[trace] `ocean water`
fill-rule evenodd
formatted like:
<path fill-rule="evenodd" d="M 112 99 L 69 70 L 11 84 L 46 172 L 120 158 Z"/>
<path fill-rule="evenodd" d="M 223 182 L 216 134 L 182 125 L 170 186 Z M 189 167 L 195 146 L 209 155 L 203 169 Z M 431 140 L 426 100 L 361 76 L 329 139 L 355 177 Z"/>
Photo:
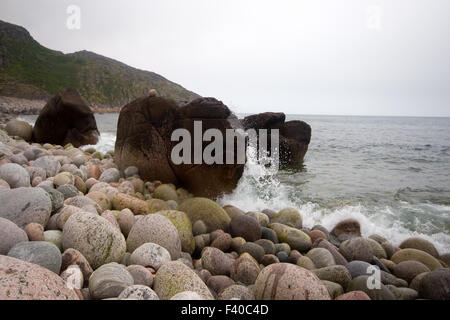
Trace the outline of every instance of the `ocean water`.
<path fill-rule="evenodd" d="M 376 233 L 388 238 L 395 246 L 407 237 L 420 236 L 433 242 L 440 253 L 450 252 L 450 118 L 379 117 L 288 115 L 287 120 L 302 119 L 312 126 L 312 137 L 308 152 L 301 166 L 273 174 L 259 166 L 247 166 L 243 176 L 234 192 L 218 199 L 221 204 L 232 204 L 246 211 L 262 210 L 266 208 L 277 210 L 287 207 L 296 207 L 302 214 L 305 227 L 321 224 L 330 229 L 338 222 L 347 218 L 354 218 L 360 221 L 364 237 Z M 97 149 L 103 152 L 114 149 L 115 136 L 118 114 L 101 114 L 96 117 L 101 136 Z M 33 124 L 37 116 L 21 116 Z"/>

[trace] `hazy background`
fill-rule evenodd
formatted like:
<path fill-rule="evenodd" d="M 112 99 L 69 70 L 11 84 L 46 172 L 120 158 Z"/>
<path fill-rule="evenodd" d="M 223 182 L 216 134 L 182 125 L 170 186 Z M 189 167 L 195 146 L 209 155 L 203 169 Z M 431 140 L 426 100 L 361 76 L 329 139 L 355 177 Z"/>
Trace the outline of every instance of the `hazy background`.
<path fill-rule="evenodd" d="M 156 72 L 203 96 L 213 96 L 223 101 L 237 112 L 281 111 L 292 114 L 396 115 L 423 116 L 450 116 L 450 0 L 281 0 L 274 1 L 256 0 L 84 0 L 0 0 L 0 19 L 23 26 L 44 46 L 67 53 L 82 50 L 89 50 L 115 59 L 135 67 Z M 69 30 L 66 26 L 68 16 L 66 12 L 68 5 L 78 5 L 81 10 L 81 30 Z"/>

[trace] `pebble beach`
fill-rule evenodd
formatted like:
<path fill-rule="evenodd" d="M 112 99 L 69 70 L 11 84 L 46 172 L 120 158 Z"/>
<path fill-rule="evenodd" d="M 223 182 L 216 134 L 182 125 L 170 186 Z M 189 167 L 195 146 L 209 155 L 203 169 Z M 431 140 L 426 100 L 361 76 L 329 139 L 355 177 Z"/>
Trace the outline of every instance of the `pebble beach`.
<path fill-rule="evenodd" d="M 163 181 L 143 181 L 136 166 L 120 171 L 115 163 L 113 150 L 102 154 L 94 148 L 82 149 L 73 146 L 30 143 L 32 127 L 25 122 L 12 120 L 0 130 L 0 299 L 34 299 L 99 300 L 104 299 L 161 300 L 412 300 L 420 299 L 450 300 L 450 253 L 438 251 L 432 242 L 419 237 L 411 237 L 398 244 L 377 234 L 362 237 L 360 221 L 347 218 L 328 229 L 321 225 L 304 225 L 304 215 L 298 208 L 266 209 L 259 212 L 217 202 L 207 198 L 195 197 L 186 190 Z M 370 285 L 374 279 L 379 281 L 375 287 Z"/>

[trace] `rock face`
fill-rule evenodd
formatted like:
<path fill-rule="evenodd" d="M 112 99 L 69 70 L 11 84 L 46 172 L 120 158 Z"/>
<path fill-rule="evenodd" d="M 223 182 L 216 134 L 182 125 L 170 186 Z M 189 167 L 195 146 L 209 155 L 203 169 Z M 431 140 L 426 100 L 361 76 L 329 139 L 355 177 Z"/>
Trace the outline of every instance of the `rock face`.
<path fill-rule="evenodd" d="M 42 188 L 26 188 L 23 187 L 0 192 L 0 217 L 6 218 L 16 223 L 19 227 L 23 228 L 28 224 L 34 222 L 41 224 L 45 227 L 52 211 L 52 204 L 50 196 Z"/>
<path fill-rule="evenodd" d="M 46 105 L 41 111 L 36 121 L 33 131 L 33 141 L 41 143 L 47 143 L 63 145 L 70 143 L 76 147 L 83 145 L 97 144 L 99 134 L 93 113 L 87 104 L 83 100 L 77 91 L 69 88 L 59 93 L 48 101 Z"/>
<path fill-rule="evenodd" d="M 203 162 L 199 164 L 194 164 L 194 153 L 191 154 L 190 164 L 176 164 L 171 161 L 172 148 L 181 141 L 171 141 L 172 132 L 176 129 L 185 129 L 194 140 L 194 121 L 202 121 L 202 133 L 211 128 L 218 129 L 225 136 L 226 129 L 242 129 L 241 123 L 231 111 L 221 102 L 212 98 L 199 98 L 182 107 L 178 106 L 174 101 L 159 97 L 142 97 L 130 103 L 122 108 L 119 117 L 115 150 L 115 161 L 121 171 L 130 166 L 134 166 L 138 168 L 141 178 L 145 180 L 160 180 L 166 183 L 181 184 L 194 194 L 198 196 L 215 197 L 224 192 L 232 192 L 243 172 L 244 164 L 216 164 L 208 165 Z M 202 147 L 202 153 L 205 148 L 211 142 L 203 142 Z M 225 150 L 225 138 L 223 144 Z M 225 163 L 225 152 L 223 158 Z"/>
<path fill-rule="evenodd" d="M 254 129 L 258 132 L 259 129 L 279 129 L 280 161 L 280 165 L 288 166 L 297 165 L 301 163 L 308 149 L 311 137 L 311 127 L 305 122 L 297 120 L 285 122 L 285 113 L 278 113 L 266 112 L 245 117 L 242 121 L 245 130 Z M 269 144 L 271 140 L 269 130 L 267 140 Z"/>
<path fill-rule="evenodd" d="M 259 274 L 255 283 L 255 296 L 257 300 L 331 300 L 327 289 L 323 283 L 311 272 L 305 269 L 295 265 L 284 263 L 277 263 L 265 267 Z"/>
<path fill-rule="evenodd" d="M 79 300 L 77 294 L 72 290 L 67 287 L 65 282 L 58 275 L 51 271 L 40 266 L 10 257 L 0 255 L 0 300 L 75 300 Z"/>

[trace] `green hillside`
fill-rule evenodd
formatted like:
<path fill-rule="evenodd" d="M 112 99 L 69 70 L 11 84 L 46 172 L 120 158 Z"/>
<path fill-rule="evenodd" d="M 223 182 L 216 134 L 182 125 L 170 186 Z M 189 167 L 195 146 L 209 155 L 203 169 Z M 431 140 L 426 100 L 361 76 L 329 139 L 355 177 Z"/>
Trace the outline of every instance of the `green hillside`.
<path fill-rule="evenodd" d="M 46 99 L 64 88 L 71 87 L 76 88 L 85 99 L 94 105 L 103 106 L 121 106 L 138 97 L 147 94 L 149 89 L 154 88 L 163 96 L 172 98 L 177 101 L 190 101 L 200 96 L 193 93 L 155 73 L 136 69 L 114 60 L 88 51 L 82 51 L 70 54 L 65 54 L 45 48 L 32 38 L 27 30 L 19 26 L 0 21 L 0 95 L 31 99 Z"/>

